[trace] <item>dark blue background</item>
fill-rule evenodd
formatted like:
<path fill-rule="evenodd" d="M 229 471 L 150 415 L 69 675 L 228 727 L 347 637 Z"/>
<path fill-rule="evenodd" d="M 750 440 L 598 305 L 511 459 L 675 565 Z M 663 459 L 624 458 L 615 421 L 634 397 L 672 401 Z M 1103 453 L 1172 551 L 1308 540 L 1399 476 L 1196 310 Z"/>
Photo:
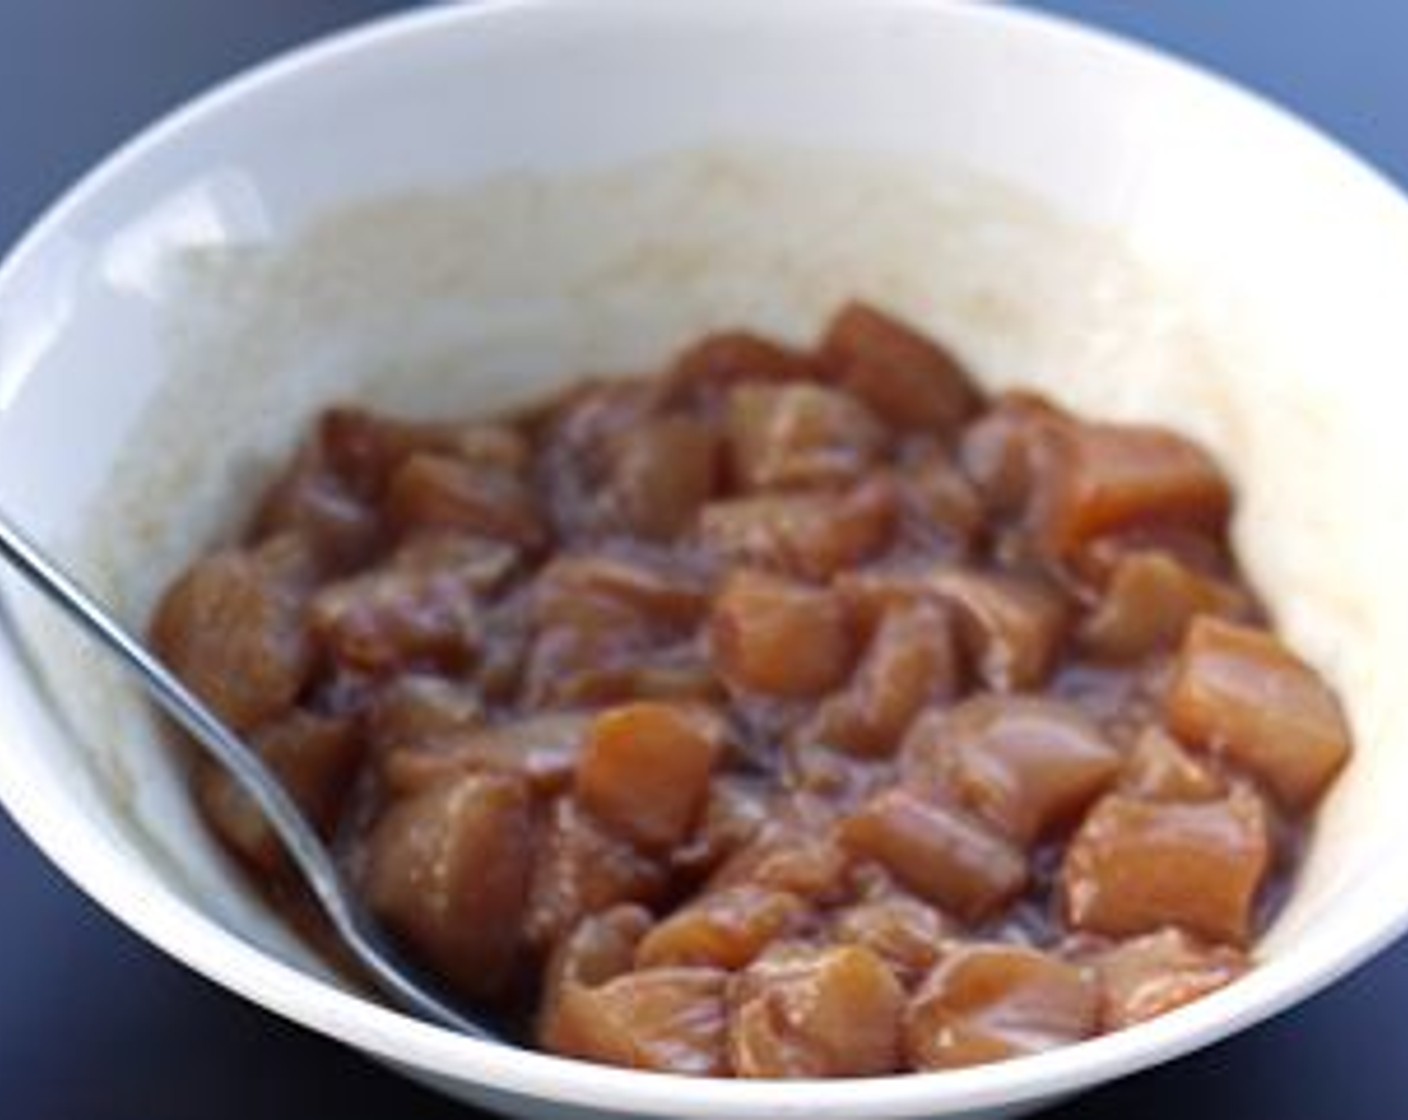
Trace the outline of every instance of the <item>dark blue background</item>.
<path fill-rule="evenodd" d="M 107 917 L 50 868 L 0 814 L 0 1115 L 10 1120 L 156 1120 L 201 1117 L 211 1120 L 465 1116 L 461 1111 L 329 1043 L 283 1023 L 180 969 Z M 7 247 L 65 184 L 122 139 L 177 102 L 256 60 L 327 30 L 408 5 L 370 0 L 0 0 L 0 250 Z M 1408 9 L 1403 0 L 1054 0 L 1038 5 L 1132 34 L 1197 59 L 1273 96 L 1335 133 L 1403 183 L 1408 183 Z M 1227 1044 L 1085 1097 L 1050 1114 L 1052 1120 L 1189 1117 L 1205 1120 L 1333 1120 L 1402 1115 L 1408 1103 L 1408 1041 L 1401 1019 L 1408 1004 L 1407 943 L 1309 1004 Z"/>

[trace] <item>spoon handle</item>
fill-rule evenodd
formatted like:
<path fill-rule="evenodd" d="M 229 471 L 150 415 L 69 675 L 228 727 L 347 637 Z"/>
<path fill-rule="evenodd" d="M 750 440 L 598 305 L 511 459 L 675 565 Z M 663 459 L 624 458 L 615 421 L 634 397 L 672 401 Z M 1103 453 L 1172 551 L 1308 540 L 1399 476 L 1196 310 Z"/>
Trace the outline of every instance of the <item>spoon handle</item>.
<path fill-rule="evenodd" d="M 122 662 L 159 705 L 198 741 L 258 807 L 302 873 L 339 935 L 387 995 L 405 1008 L 439 1024 L 485 1040 L 494 1037 L 419 983 L 363 908 L 355 901 L 327 849 L 280 783 L 249 748 L 151 652 L 137 640 L 7 518 L 0 514 L 0 556 Z"/>

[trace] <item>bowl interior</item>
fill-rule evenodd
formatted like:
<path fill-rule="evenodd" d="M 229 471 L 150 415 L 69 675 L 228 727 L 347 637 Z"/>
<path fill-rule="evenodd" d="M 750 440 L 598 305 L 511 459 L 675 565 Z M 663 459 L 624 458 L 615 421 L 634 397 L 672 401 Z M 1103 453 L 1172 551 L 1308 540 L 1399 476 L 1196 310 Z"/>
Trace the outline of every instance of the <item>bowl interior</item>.
<path fill-rule="evenodd" d="M 1408 662 L 1408 502 L 1388 481 L 1408 474 L 1408 447 L 1399 434 L 1408 322 L 1390 301 L 1408 287 L 1408 207 L 1375 177 L 1299 126 L 1210 79 L 1036 17 L 980 6 L 916 3 L 655 4 L 615 0 L 591 6 L 544 2 L 431 13 L 339 42 L 217 95 L 124 153 L 54 213 L 0 275 L 0 504 L 63 555 L 138 630 L 162 584 L 201 548 L 229 533 L 253 492 L 320 403 L 355 398 L 411 413 L 473 415 L 510 407 L 579 375 L 648 370 L 706 329 L 742 324 L 805 341 L 840 300 L 857 294 L 897 310 L 949 340 L 987 386 L 1031 385 L 1092 414 L 1166 422 L 1206 441 L 1238 483 L 1237 545 L 1283 628 L 1347 697 L 1360 750 L 1324 809 L 1295 896 L 1262 945 L 1267 965 L 1249 980 L 1163 1023 L 1033 1062 L 1044 1077 L 976 1070 L 891 1107 L 932 1109 L 1076 1085 L 1210 1037 L 1287 1001 L 1377 945 L 1408 914 L 1408 890 L 1386 857 L 1408 842 L 1408 821 L 1385 792 L 1408 782 L 1408 703 L 1394 678 Z M 314 973 L 326 971 L 257 904 L 192 815 L 180 770 L 140 700 L 24 590 L 6 585 L 6 605 L 21 639 L 0 646 L 0 790 L 18 817 L 79 881 L 151 937 L 237 987 L 241 941 Z M 394 1019 L 359 1034 L 346 1016 L 316 1024 L 384 1052 L 403 1043 Z M 410 1049 L 411 1064 L 453 1073 L 435 1051 Z M 296 982 L 271 1003 L 298 1014 Z M 179 944 L 176 928 L 205 930 L 200 946 Z"/>

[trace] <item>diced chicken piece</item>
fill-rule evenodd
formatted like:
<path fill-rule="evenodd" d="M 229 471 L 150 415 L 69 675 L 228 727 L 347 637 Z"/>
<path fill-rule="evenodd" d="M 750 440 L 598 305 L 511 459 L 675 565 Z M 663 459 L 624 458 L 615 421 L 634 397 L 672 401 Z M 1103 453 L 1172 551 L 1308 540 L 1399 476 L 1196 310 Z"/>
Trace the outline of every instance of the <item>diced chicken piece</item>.
<path fill-rule="evenodd" d="M 931 704 L 951 701 L 958 691 L 960 676 L 956 640 L 950 612 L 938 602 L 919 601 L 887 608 L 848 687 L 825 701 L 800 734 L 813 741 L 835 745 L 862 756 L 886 756 L 893 752 L 918 711 Z"/>
<path fill-rule="evenodd" d="M 865 403 L 886 422 L 898 428 L 931 430 L 947 434 L 955 432 L 976 410 L 980 401 L 968 375 L 955 358 L 936 342 L 895 319 L 867 305 L 855 302 L 846 305 L 831 321 L 821 345 L 821 359 L 830 377 Z"/>
<path fill-rule="evenodd" d="M 1116 780 L 1121 764 L 1120 755 L 1081 708 L 1063 701 L 1044 697 L 979 695 L 948 711 L 933 711 L 916 724 L 904 746 L 905 768 L 911 782 L 932 793 L 946 792 L 1018 844 L 1029 846 L 1053 830 L 1069 823 Z"/>
<path fill-rule="evenodd" d="M 1244 945 L 1251 939 L 1255 897 L 1272 859 L 1266 810 L 1258 795 L 1236 788 L 1226 799 L 1192 804 L 1140 801 L 1121 794 L 1108 794 L 1088 815 L 1068 847 L 1060 875 L 1066 914 L 1071 925 L 1079 930 L 1116 937 L 1134 936 L 1172 925 L 1212 941 Z"/>
<path fill-rule="evenodd" d="M 692 524 L 700 508 L 714 495 L 718 472 L 718 440 L 712 428 L 697 419 L 681 416 L 664 416 L 624 432 L 614 446 L 608 484 L 616 516 L 626 529 L 649 539 L 669 541 Z"/>
<path fill-rule="evenodd" d="M 612 708 L 596 716 L 576 769 L 575 794 L 579 802 L 602 822 L 644 849 L 666 851 L 683 842 L 693 829 L 707 801 L 711 775 L 724 745 L 725 727 L 718 714 L 702 706 L 639 701 Z"/>
<path fill-rule="evenodd" d="M 299 536 L 285 535 L 270 539 L 253 551 L 225 550 L 196 561 L 166 592 L 157 607 L 150 631 L 154 648 L 174 673 L 236 731 L 248 731 L 283 714 L 292 706 L 312 672 L 314 655 L 301 617 L 314 571 L 310 548 Z"/>
<path fill-rule="evenodd" d="M 823 580 L 869 560 L 883 552 L 892 539 L 899 506 L 898 493 L 892 479 L 875 475 L 838 494 L 818 493 L 765 494 L 710 503 L 700 512 L 699 537 L 703 547 L 734 563 L 749 563 L 808 579 Z"/>
<path fill-rule="evenodd" d="M 500 424 L 482 423 L 452 426 L 445 450 L 474 467 L 526 474 L 531 465 L 533 450 L 527 437 L 515 427 Z"/>
<path fill-rule="evenodd" d="M 850 857 L 826 824 L 814 821 L 801 821 L 787 815 L 784 809 L 775 813 L 759 832 L 720 866 L 709 882 L 708 889 L 714 891 L 745 883 L 786 892 L 816 903 L 837 902 L 847 891 L 846 875 L 850 865 Z"/>
<path fill-rule="evenodd" d="M 582 601 L 573 621 L 554 624 L 538 630 L 532 639 L 524 661 L 518 704 L 528 708 L 588 707 L 628 700 L 633 670 L 653 652 L 655 638 L 639 616 L 609 603 Z"/>
<path fill-rule="evenodd" d="M 321 455 L 337 477 L 362 499 L 379 501 L 396 469 L 415 452 L 447 452 L 454 442 L 454 426 L 439 422 L 406 420 L 379 415 L 358 407 L 334 407 L 323 413 L 318 426 L 318 445 Z"/>
<path fill-rule="evenodd" d="M 667 966 L 706 965 L 733 971 L 745 967 L 770 943 L 799 922 L 809 911 L 801 898 L 785 891 L 745 884 L 707 892 L 656 925 L 639 943 L 635 965 L 641 969 Z"/>
<path fill-rule="evenodd" d="M 691 628 L 701 620 L 708 606 L 706 584 L 700 575 L 681 567 L 649 564 L 643 560 L 627 560 L 605 555 L 573 555 L 554 560 L 538 576 L 535 613 L 540 624 L 570 623 L 598 602 L 639 616 L 643 620 L 669 629 Z"/>
<path fill-rule="evenodd" d="M 522 923 L 529 945 L 539 949 L 550 948 L 587 916 L 624 902 L 650 904 L 658 900 L 668 883 L 663 865 L 593 820 L 568 797 L 554 801 L 540 838 L 527 911 Z"/>
<path fill-rule="evenodd" d="M 1085 970 L 1051 955 L 1021 945 L 977 944 L 958 946 L 947 953 L 911 1001 L 905 1019 L 905 1046 L 910 1065 L 919 1070 L 956 1069 L 1031 1054 L 1079 1041 L 1094 1034 L 1098 1029 L 1099 991 Z"/>
<path fill-rule="evenodd" d="M 585 641 L 561 632 L 555 636 L 550 634 L 534 648 L 535 657 L 530 667 L 530 695 L 558 707 L 597 707 L 643 700 L 671 703 L 711 704 L 724 701 L 728 694 L 714 672 L 702 643 L 690 642 L 661 649 L 645 643 L 625 643 L 615 648 L 608 642 Z M 554 665 L 560 671 L 554 677 L 550 670 Z M 556 637 L 568 639 L 562 644 L 556 644 Z"/>
<path fill-rule="evenodd" d="M 1221 754 L 1256 777 L 1291 809 L 1303 810 L 1320 798 L 1349 758 L 1351 734 L 1340 702 L 1321 677 L 1269 633 L 1203 616 L 1193 623 L 1179 652 L 1164 708 L 1170 728 L 1186 743 Z"/>
<path fill-rule="evenodd" d="M 268 488 L 256 514 L 251 532 L 258 541 L 284 533 L 297 533 L 310 543 L 321 568 L 331 572 L 345 571 L 371 560 L 381 542 L 380 518 L 376 509 L 362 499 L 327 466 L 316 444 L 305 445 L 285 471 Z"/>
<path fill-rule="evenodd" d="M 1247 614 L 1247 597 L 1231 586 L 1196 573 L 1169 554 L 1158 551 L 1126 553 L 1118 559 L 1102 597 L 1080 627 L 1079 636 L 1082 645 L 1098 658 L 1114 661 L 1129 661 L 1180 642 L 1192 617 L 1203 613 L 1235 617 Z"/>
<path fill-rule="evenodd" d="M 636 696 L 660 698 L 707 698 L 718 692 L 706 657 L 690 639 L 708 607 L 705 583 L 698 573 L 681 568 L 595 554 L 556 559 L 539 575 L 532 592 L 533 637 L 524 672 L 524 702 L 532 706 L 589 706 L 623 701 Z"/>
<path fill-rule="evenodd" d="M 707 802 L 700 822 L 690 843 L 675 850 L 671 858 L 676 867 L 688 873 L 710 872 L 752 840 L 760 831 L 769 818 L 768 793 L 762 782 L 755 778 L 724 773 L 716 775 L 710 785 Z"/>
<path fill-rule="evenodd" d="M 1223 796 L 1227 791 L 1226 783 L 1212 767 L 1191 755 L 1170 735 L 1157 725 L 1150 725 L 1141 732 L 1126 760 L 1119 788 L 1133 796 L 1152 801 L 1181 801 L 1190 802 L 1214 800 Z"/>
<path fill-rule="evenodd" d="M 729 1050 L 735 1075 L 746 1078 L 824 1078 L 877 1076 L 897 1071 L 900 1059 L 900 1027 L 904 1004 L 904 992 L 884 961 L 866 948 L 848 945 L 814 950 L 799 949 L 783 956 L 760 959 L 741 975 L 730 993 Z"/>
<path fill-rule="evenodd" d="M 580 713 L 554 713 L 550 712 L 491 727 L 450 731 L 386 752 L 379 775 L 391 796 L 414 794 L 472 771 L 515 775 L 523 779 L 537 795 L 552 796 L 565 792 L 570 786 L 590 728 L 590 717 Z"/>
<path fill-rule="evenodd" d="M 321 460 L 355 494 L 364 499 L 380 501 L 394 473 L 413 455 L 419 453 L 452 456 L 476 467 L 516 472 L 527 470 L 532 452 L 525 437 L 512 427 L 482 423 L 462 424 L 431 420 L 411 420 L 381 415 L 356 407 L 337 407 L 327 410 L 320 419 L 316 449 Z"/>
<path fill-rule="evenodd" d="M 1146 523 L 1189 526 L 1217 534 L 1224 530 L 1232 503 L 1229 484 L 1212 458 L 1196 444 L 1165 429 L 1145 426 L 1073 422 L 1043 427 L 1039 448 L 1039 469 L 1029 512 L 1031 529 L 1043 547 L 1058 558 L 1069 559 L 1100 535 Z"/>
<path fill-rule="evenodd" d="M 727 1071 L 727 1013 L 725 995 L 728 975 L 720 970 L 704 968 L 671 968 L 625 973 L 595 988 L 580 984 L 566 984 L 556 1002 L 548 1008 L 540 1029 L 540 1044 L 555 1053 L 628 1068 L 693 1076 L 723 1076 Z"/>
<path fill-rule="evenodd" d="M 877 795 L 841 825 L 841 840 L 848 848 L 883 865 L 909 890 L 944 910 L 972 923 L 994 913 L 1018 894 L 1027 882 L 1027 866 L 1021 850 L 958 808 L 931 803 L 900 787 Z"/>
<path fill-rule="evenodd" d="M 747 383 L 781 383 L 814 380 L 818 372 L 812 359 L 802 352 L 745 331 L 730 331 L 713 334 L 686 349 L 677 359 L 669 375 L 666 399 L 668 403 L 694 407 L 711 417 L 722 416 L 727 406 L 728 395 L 735 386 Z"/>
<path fill-rule="evenodd" d="M 1118 1030 L 1156 1017 L 1187 1004 L 1231 983 L 1247 971 L 1251 963 L 1243 952 L 1224 946 L 1204 944 L 1175 929 L 1166 929 L 1118 944 L 1095 958 L 1094 963 L 1101 986 L 1101 1012 L 1102 1030 Z"/>
<path fill-rule="evenodd" d="M 653 925 L 653 918 L 645 908 L 632 904 L 622 904 L 585 917 L 553 950 L 544 973 L 544 987 L 541 1005 L 544 1017 L 548 1016 L 567 986 L 580 985 L 591 988 L 600 986 L 633 969 L 637 945 Z"/>
<path fill-rule="evenodd" d="M 958 454 L 964 472 L 977 488 L 988 510 L 1000 517 L 1012 515 L 1024 510 L 1030 498 L 1035 480 L 1034 456 L 1043 431 L 1050 425 L 1071 422 L 1067 416 L 1047 400 L 1035 394 L 1023 392 L 1001 394 L 987 412 L 964 429 Z"/>
<path fill-rule="evenodd" d="M 1039 684 L 1047 675 L 1066 633 L 1067 612 L 1064 600 L 1051 586 L 1013 575 L 956 569 L 940 569 L 930 578 L 934 590 L 955 612 L 959 626 L 959 635 L 980 679 L 991 689 L 1002 692 L 1025 690 Z"/>
<path fill-rule="evenodd" d="M 426 530 L 449 530 L 505 541 L 523 549 L 534 549 L 545 543 L 547 533 L 534 496 L 524 477 L 517 472 L 475 464 L 451 455 L 415 452 L 395 471 L 388 484 L 385 507 L 389 521 L 403 534 Z"/>
<path fill-rule="evenodd" d="M 854 481 L 876 461 L 885 441 L 885 429 L 862 403 L 846 393 L 809 383 L 743 384 L 730 393 L 727 432 L 733 478 L 745 490 L 826 486 Z"/>
<path fill-rule="evenodd" d="M 429 662 L 453 669 L 463 668 L 479 652 L 482 636 L 477 595 L 501 582 L 516 563 L 516 552 L 499 543 L 478 538 L 430 536 L 409 541 L 383 566 L 323 587 L 309 604 L 308 621 L 314 636 L 339 664 L 375 675 Z"/>
<path fill-rule="evenodd" d="M 927 551 L 959 557 L 967 555 L 983 530 L 983 507 L 976 489 L 942 452 L 935 452 L 906 467 L 899 477 L 902 515 L 902 537 L 909 544 Z"/>
<path fill-rule="evenodd" d="M 313 827 L 326 838 L 336 827 L 361 761 L 362 748 L 349 721 L 296 710 L 272 723 L 264 725 L 252 738 L 251 744 Z M 243 860 L 264 874 L 277 875 L 287 868 L 287 859 L 280 841 L 256 804 L 246 795 L 224 769 L 208 763 L 199 768 L 195 790 L 202 811 L 223 842 Z"/>
<path fill-rule="evenodd" d="M 533 841 L 528 792 L 521 781 L 499 775 L 473 774 L 393 804 L 376 824 L 367 843 L 365 893 L 372 912 L 430 966 L 470 999 L 500 996 L 511 981 L 522 938 L 523 913 L 531 874 Z"/>
<path fill-rule="evenodd" d="M 376 693 L 366 714 L 364 728 L 368 744 L 374 755 L 381 757 L 392 751 L 413 748 L 479 728 L 485 721 L 484 706 L 477 689 L 467 684 L 440 676 L 414 672 L 396 677 Z"/>
<path fill-rule="evenodd" d="M 887 613 L 893 610 L 904 610 L 926 603 L 944 604 L 925 572 L 872 567 L 839 572 L 832 582 L 832 587 L 841 601 L 856 633 L 865 643 L 872 641 Z"/>
<path fill-rule="evenodd" d="M 622 516 L 611 484 L 613 469 L 631 432 L 640 431 L 659 418 L 660 388 L 656 382 L 639 379 L 614 379 L 583 384 L 536 418 L 539 455 L 533 473 L 559 544 L 594 539 L 618 529 Z"/>
<path fill-rule="evenodd" d="M 821 695 L 841 684 L 851 671 L 854 655 L 853 642 L 844 609 L 833 593 L 759 571 L 737 570 L 730 575 L 715 600 L 709 629 L 715 667 L 733 688 L 791 698 L 806 698 Z"/>
<path fill-rule="evenodd" d="M 882 897 L 856 903 L 837 912 L 831 928 L 832 936 L 840 943 L 858 945 L 868 949 L 883 959 L 906 987 L 911 987 L 927 974 L 939 959 L 946 930 L 944 919 L 933 907 L 901 892 L 895 891 Z"/>

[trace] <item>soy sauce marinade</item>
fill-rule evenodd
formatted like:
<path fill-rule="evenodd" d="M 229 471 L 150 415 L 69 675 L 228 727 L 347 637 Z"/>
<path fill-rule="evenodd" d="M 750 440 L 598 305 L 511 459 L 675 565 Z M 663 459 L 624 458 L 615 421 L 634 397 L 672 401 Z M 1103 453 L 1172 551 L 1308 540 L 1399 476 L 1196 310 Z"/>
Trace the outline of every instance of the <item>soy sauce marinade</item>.
<path fill-rule="evenodd" d="M 1236 979 L 1293 869 L 1301 829 L 1351 749 L 1341 707 L 1323 682 L 1275 638 L 1228 549 L 1229 485 L 1206 452 L 1165 429 L 1081 421 L 1031 393 L 984 397 L 945 349 L 871 307 L 851 304 L 807 353 L 740 332 L 707 337 L 657 376 L 584 383 L 529 414 L 496 422 L 408 422 L 344 407 L 328 410 L 266 496 L 243 544 L 200 559 L 170 588 L 154 619 L 154 641 L 175 669 L 266 757 L 322 832 L 343 835 L 346 862 L 374 912 L 414 956 L 481 1007 L 532 999 L 539 1043 L 562 1054 L 652 1069 L 751 1077 L 854 1076 L 971 1065 L 1067 1043 L 1155 1016 Z M 271 833 L 218 772 L 197 779 L 199 803 L 222 841 L 266 887 L 292 879 Z"/>

